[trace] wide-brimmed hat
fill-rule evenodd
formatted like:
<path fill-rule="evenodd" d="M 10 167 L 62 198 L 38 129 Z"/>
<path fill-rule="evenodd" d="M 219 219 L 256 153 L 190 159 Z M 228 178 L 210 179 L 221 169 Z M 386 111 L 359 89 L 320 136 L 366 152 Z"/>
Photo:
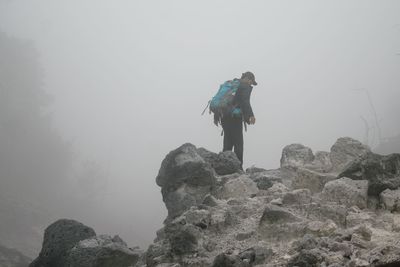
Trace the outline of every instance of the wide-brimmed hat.
<path fill-rule="evenodd" d="M 242 73 L 242 77 L 240 78 L 244 78 L 246 77 L 252 80 L 254 82 L 251 84 L 256 85 L 257 85 L 257 83 L 255 79 L 255 76 L 252 72 L 248 71 L 244 73 Z"/>

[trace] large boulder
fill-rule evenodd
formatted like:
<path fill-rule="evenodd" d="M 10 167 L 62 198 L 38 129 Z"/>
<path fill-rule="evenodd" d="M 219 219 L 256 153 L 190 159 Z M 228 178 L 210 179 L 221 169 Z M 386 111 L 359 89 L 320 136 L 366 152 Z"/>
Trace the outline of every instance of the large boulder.
<path fill-rule="evenodd" d="M 308 169 L 299 167 L 296 171 L 294 175 L 294 177 L 292 181 L 292 187 L 295 189 L 302 189 L 306 188 L 308 189 L 313 193 L 321 192 L 323 189 L 326 183 L 335 179 L 337 177 L 333 175 L 328 173 L 322 173 Z"/>
<path fill-rule="evenodd" d="M 324 188 L 321 194 L 321 198 L 326 201 L 331 202 L 335 202 L 344 205 L 348 207 L 355 206 L 359 207 L 361 210 L 367 208 L 368 192 L 368 180 L 353 180 L 349 178 L 344 177 L 339 179 L 326 183 Z"/>
<path fill-rule="evenodd" d="M 202 158 L 194 145 L 187 143 L 169 153 L 163 161 L 157 177 L 156 178 L 156 182 L 161 188 L 162 196 L 168 210 L 168 214 L 169 218 L 177 217 L 192 206 L 200 204 L 206 195 L 211 192 L 216 183 L 216 180 L 212 166 Z"/>
<path fill-rule="evenodd" d="M 313 153 L 311 149 L 301 144 L 292 144 L 287 146 L 283 149 L 281 158 L 280 163 L 282 168 L 289 167 L 296 167 L 303 166 L 306 164 L 310 164 L 314 161 L 314 157 Z"/>
<path fill-rule="evenodd" d="M 377 155 L 379 154 L 368 153 L 364 157 L 356 159 L 344 169 L 339 175 L 339 177 L 348 177 L 355 180 L 369 180 L 369 186 L 368 193 L 369 195 L 378 197 L 380 193 L 386 189 L 394 190 L 400 187 L 400 154 L 393 154 L 385 156 Z"/>
<path fill-rule="evenodd" d="M 380 193 L 380 200 L 384 208 L 392 212 L 400 212 L 400 189 L 394 190 L 387 189 Z"/>
<path fill-rule="evenodd" d="M 112 238 L 106 235 L 103 235 L 80 241 L 77 245 L 73 247 L 69 253 L 66 264 L 69 267 L 78 267 L 82 266 L 89 267 L 127 267 L 135 265 L 139 258 L 142 252 L 133 250 L 128 248 L 126 243 L 122 239 L 117 236 Z"/>
<path fill-rule="evenodd" d="M 337 140 L 335 144 L 331 147 L 331 151 L 329 155 L 330 161 L 332 165 L 332 170 L 335 172 L 339 172 L 343 170 L 348 164 L 354 160 L 365 156 L 371 152 L 369 147 L 356 140 L 349 137 L 342 137 Z"/>
<path fill-rule="evenodd" d="M 35 259 L 30 265 L 30 267 L 52 267 L 57 266 L 61 267 L 66 266 L 69 251 L 81 241 L 96 236 L 95 231 L 91 228 L 73 220 L 62 219 L 55 222 L 46 228 L 44 235 L 43 246 L 38 258 Z"/>
<path fill-rule="evenodd" d="M 241 163 L 234 152 L 230 151 L 227 151 L 221 152 L 217 154 L 209 151 L 203 148 L 198 148 L 200 149 L 197 149 L 198 154 L 208 163 L 209 163 L 218 175 L 225 175 L 234 173 L 239 172 L 242 170 Z"/>
<path fill-rule="evenodd" d="M 228 180 L 223 186 L 221 190 L 219 193 L 220 198 L 226 199 L 233 198 L 248 198 L 257 194 L 259 190 L 257 187 L 256 183 L 245 175 L 242 175 L 237 178 Z"/>

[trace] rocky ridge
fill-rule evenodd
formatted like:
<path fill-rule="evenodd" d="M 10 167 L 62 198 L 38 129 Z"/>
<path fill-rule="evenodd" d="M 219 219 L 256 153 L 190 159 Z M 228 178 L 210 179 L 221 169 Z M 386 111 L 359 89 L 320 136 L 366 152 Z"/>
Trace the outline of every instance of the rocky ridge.
<path fill-rule="evenodd" d="M 253 167 L 241 172 L 239 162 L 232 152 L 213 153 L 190 144 L 185 144 L 169 153 L 163 161 L 156 181 L 159 186 L 168 212 L 163 228 L 159 230 L 153 244 L 144 253 L 130 249 L 120 240 L 106 239 L 112 244 L 118 243 L 124 253 L 137 255 L 129 261 L 117 261 L 122 254 L 112 254 L 111 260 L 99 263 L 98 256 L 104 242 L 94 242 L 99 239 L 92 231 L 60 249 L 53 257 L 69 264 L 56 266 L 110 266 L 161 267 L 206 266 L 218 267 L 277 266 L 346 266 L 350 267 L 373 266 L 400 266 L 400 154 L 383 156 L 372 153 L 370 149 L 352 138 L 339 138 L 329 152 L 313 152 L 310 148 L 297 144 L 287 146 L 283 149 L 280 169 L 268 170 Z M 42 265 L 30 264 L 35 267 L 55 266 L 43 264 L 47 246 L 45 233 L 44 247 L 37 261 Z M 94 253 L 91 249 L 92 261 L 83 265 L 79 265 L 89 252 L 82 253 L 89 247 L 97 247 Z M 50 246 L 57 246 L 58 240 L 53 238 L 54 244 Z"/>

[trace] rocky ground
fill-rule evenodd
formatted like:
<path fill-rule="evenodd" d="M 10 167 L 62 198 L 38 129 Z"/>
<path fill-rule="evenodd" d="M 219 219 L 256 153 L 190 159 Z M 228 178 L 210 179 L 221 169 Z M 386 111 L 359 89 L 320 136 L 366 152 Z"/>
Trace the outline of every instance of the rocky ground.
<path fill-rule="evenodd" d="M 350 138 L 339 138 L 330 151 L 313 153 L 311 149 L 299 144 L 292 144 L 283 149 L 280 169 L 268 170 L 253 167 L 244 172 L 240 170 L 240 163 L 232 152 L 214 153 L 190 144 L 185 144 L 168 154 L 162 163 L 156 182 L 160 187 L 168 215 L 153 244 L 144 252 L 129 248 L 119 237 L 97 236 L 92 229 L 77 222 L 66 220 L 58 221 L 47 228 L 41 254 L 30 266 L 35 267 L 60 266 L 97 266 L 172 267 L 195 266 L 229 267 L 264 266 L 347 266 L 351 267 L 372 266 L 400 266 L 400 154 L 383 156 L 372 153 L 369 148 Z"/>

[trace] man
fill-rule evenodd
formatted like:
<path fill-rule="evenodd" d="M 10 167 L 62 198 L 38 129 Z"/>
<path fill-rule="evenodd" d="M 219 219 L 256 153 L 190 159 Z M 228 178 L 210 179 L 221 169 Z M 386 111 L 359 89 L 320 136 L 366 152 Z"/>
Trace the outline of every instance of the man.
<path fill-rule="evenodd" d="M 232 151 L 232 148 L 243 166 L 243 122 L 251 125 L 255 124 L 256 119 L 255 119 L 250 102 L 250 98 L 251 94 L 253 88 L 252 85 L 257 85 L 257 82 L 255 80 L 255 75 L 251 72 L 246 72 L 241 75 L 240 84 L 236 92 L 234 99 L 234 105 L 239 108 L 241 112 L 237 115 L 233 114 L 226 116 L 222 117 L 220 121 L 224 132 L 223 151 Z M 214 123 L 218 126 L 219 119 L 216 114 L 214 117 Z"/>

